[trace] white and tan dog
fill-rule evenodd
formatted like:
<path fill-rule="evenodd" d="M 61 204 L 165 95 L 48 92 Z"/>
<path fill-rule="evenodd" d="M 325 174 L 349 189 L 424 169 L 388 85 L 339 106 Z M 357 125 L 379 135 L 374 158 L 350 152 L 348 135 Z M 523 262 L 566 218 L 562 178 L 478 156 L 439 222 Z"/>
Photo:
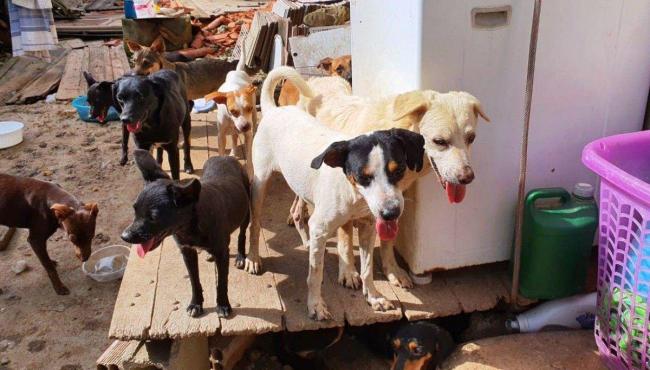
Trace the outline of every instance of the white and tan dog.
<path fill-rule="evenodd" d="M 240 133 L 244 134 L 244 143 L 247 175 L 252 179 L 252 171 L 251 154 L 252 142 L 257 122 L 256 99 L 256 88 L 252 83 L 251 77 L 246 73 L 244 51 L 243 46 L 240 59 L 235 70 L 228 72 L 224 83 L 219 87 L 218 91 L 205 96 L 205 100 L 214 100 L 218 105 L 216 120 L 216 124 L 218 128 L 218 147 L 219 155 L 225 155 L 227 134 L 231 136 L 233 144 L 232 154 L 234 154 L 235 147 Z"/>
<path fill-rule="evenodd" d="M 447 195 L 450 203 L 458 203 L 462 201 L 466 191 L 465 186 L 474 180 L 474 172 L 470 163 L 470 148 L 476 137 L 478 116 L 490 122 L 478 99 L 465 92 L 455 92 L 441 93 L 430 90 L 413 91 L 397 95 L 374 99 L 352 96 L 336 82 L 321 89 L 318 85 L 297 83 L 302 79 L 295 70 L 285 69 L 284 77 L 297 86 L 308 87 L 300 93 L 305 96 L 300 98 L 298 105 L 316 117 L 318 121 L 333 129 L 350 134 L 359 134 L 381 129 L 402 128 L 421 133 L 425 140 L 425 150 L 429 160 L 423 171 L 417 174 L 408 174 L 404 182 L 408 188 L 419 176 L 425 176 L 433 168 Z M 359 276 L 354 265 L 354 256 L 352 250 L 352 224 L 346 224 L 338 232 L 339 270 L 339 283 L 351 288 L 358 288 L 360 284 Z M 394 240 L 384 240 L 381 244 L 381 252 L 383 271 L 393 285 L 404 287 L 412 287 L 411 279 L 405 271 L 397 265 L 394 254 Z M 305 203 L 300 201 L 292 207 L 292 215 L 296 221 L 307 219 Z"/>
<path fill-rule="evenodd" d="M 253 155 L 254 179 L 252 183 L 252 211 L 250 248 L 245 265 L 247 272 L 258 274 L 261 270 L 259 251 L 260 219 L 266 186 L 272 172 L 280 172 L 292 190 L 302 199 L 314 206 L 314 211 L 309 220 L 309 241 L 308 314 L 319 321 L 331 317 L 321 293 L 325 247 L 326 240 L 342 225 L 352 222 L 359 228 L 361 255 L 361 276 L 363 291 L 368 303 L 376 310 L 393 309 L 393 304 L 380 294 L 375 287 L 373 277 L 373 250 L 377 232 L 382 239 L 395 237 L 397 233 L 397 221 L 404 207 L 401 184 L 407 170 L 418 171 L 423 167 L 424 143 L 421 135 L 407 130 L 397 129 L 375 132 L 355 137 L 332 130 L 319 123 L 314 117 L 294 106 L 276 107 L 273 98 L 274 88 L 290 68 L 280 67 L 269 73 L 262 87 L 261 102 L 263 117 L 253 143 Z M 295 82 L 303 92 L 307 89 L 305 82 L 301 79 Z"/>

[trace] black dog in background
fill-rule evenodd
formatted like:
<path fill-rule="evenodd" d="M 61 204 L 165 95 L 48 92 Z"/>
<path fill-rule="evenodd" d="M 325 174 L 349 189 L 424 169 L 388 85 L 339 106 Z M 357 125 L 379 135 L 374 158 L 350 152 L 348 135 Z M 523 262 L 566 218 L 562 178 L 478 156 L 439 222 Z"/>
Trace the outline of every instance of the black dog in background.
<path fill-rule="evenodd" d="M 143 149 L 148 151 L 153 147 L 157 148 L 157 162 L 162 164 L 162 149 L 167 152 L 173 179 L 179 179 L 180 168 L 178 146 L 179 126 L 183 131 L 184 171 L 189 174 L 194 171 L 190 156 L 190 143 L 191 121 L 190 114 L 191 106 L 188 102 L 185 87 L 176 73 L 170 70 L 160 70 L 145 77 L 133 76 L 124 76 L 115 81 L 112 86 L 112 102 L 120 114 L 120 119 L 122 123 L 122 156 L 119 164 L 123 165 L 127 163 L 128 141 L 131 132 L 134 136 L 134 141 L 138 149 Z"/>
<path fill-rule="evenodd" d="M 245 257 L 246 232 L 250 218 L 250 195 L 249 180 L 241 164 L 234 157 L 211 157 L 205 163 L 201 180 L 172 181 L 146 150 L 135 150 L 134 155 L 135 161 L 146 183 L 134 205 L 135 217 L 133 223 L 124 230 L 121 236 L 124 241 L 137 245 L 138 256 L 143 257 L 148 252 L 158 247 L 167 236 L 173 235 L 181 251 L 190 279 L 192 290 L 192 297 L 187 309 L 190 316 L 197 317 L 203 313 L 203 298 L 202 289 L 199 279 L 197 248 L 207 251 L 215 259 L 218 274 L 217 295 L 217 312 L 220 317 L 228 317 L 232 309 L 227 296 L 228 288 L 229 245 L 231 233 L 239 228 L 237 266 L 242 268 Z"/>

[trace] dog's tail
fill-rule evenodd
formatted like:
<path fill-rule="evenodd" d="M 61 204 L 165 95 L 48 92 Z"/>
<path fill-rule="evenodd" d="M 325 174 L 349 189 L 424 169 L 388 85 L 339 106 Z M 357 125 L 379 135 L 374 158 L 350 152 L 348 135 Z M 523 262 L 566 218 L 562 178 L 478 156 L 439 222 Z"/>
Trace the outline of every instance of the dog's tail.
<path fill-rule="evenodd" d="M 262 111 L 263 112 L 268 109 L 276 107 L 274 96 L 275 89 L 280 81 L 285 80 L 285 79 L 291 81 L 296 87 L 299 90 L 300 94 L 308 98 L 313 98 L 314 94 L 313 92 L 306 82 L 294 68 L 285 66 L 281 66 L 274 69 L 269 73 L 264 81 L 262 88 L 260 103 Z"/>
<path fill-rule="evenodd" d="M 246 58 L 245 55 L 245 46 L 246 42 L 245 38 L 241 44 L 241 46 L 240 57 L 237 64 L 236 69 L 238 71 L 245 71 Z"/>

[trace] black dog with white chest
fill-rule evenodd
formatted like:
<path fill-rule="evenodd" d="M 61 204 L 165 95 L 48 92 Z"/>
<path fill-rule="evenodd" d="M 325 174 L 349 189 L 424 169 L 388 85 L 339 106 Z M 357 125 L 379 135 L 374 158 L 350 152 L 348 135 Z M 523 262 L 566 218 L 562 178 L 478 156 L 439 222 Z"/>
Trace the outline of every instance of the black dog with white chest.
<path fill-rule="evenodd" d="M 227 317 L 232 311 L 228 298 L 228 277 L 229 245 L 231 233 L 239 228 L 238 251 L 236 266 L 241 269 L 244 264 L 246 232 L 249 222 L 249 180 L 243 167 L 232 157 L 212 157 L 206 161 L 200 181 L 196 179 L 177 181 L 171 180 L 146 150 L 136 150 L 134 153 L 135 161 L 145 181 L 145 186 L 134 204 L 135 216 L 133 223 L 124 230 L 121 236 L 125 242 L 136 244 L 140 257 L 159 246 L 165 237 L 172 235 L 180 248 L 190 279 L 192 290 L 192 297 L 187 309 L 190 316 L 197 317 L 203 313 L 203 294 L 199 278 L 197 248 L 205 250 L 215 259 L 218 273 L 217 296 L 217 312 L 220 317 Z"/>
<path fill-rule="evenodd" d="M 179 179 L 179 163 L 178 140 L 179 127 L 183 128 L 184 171 L 191 174 L 193 170 L 190 155 L 190 133 L 191 129 L 190 106 L 187 99 L 186 89 L 176 72 L 169 70 L 160 70 L 145 77 L 131 76 L 124 76 L 114 82 L 112 88 L 113 100 L 119 113 L 122 124 L 122 157 L 119 163 L 123 165 L 127 162 L 128 139 L 131 132 L 134 136 L 134 141 L 138 149 L 149 150 L 153 147 L 157 147 L 157 162 L 162 164 L 162 149 L 167 152 L 171 171 L 173 179 Z"/>

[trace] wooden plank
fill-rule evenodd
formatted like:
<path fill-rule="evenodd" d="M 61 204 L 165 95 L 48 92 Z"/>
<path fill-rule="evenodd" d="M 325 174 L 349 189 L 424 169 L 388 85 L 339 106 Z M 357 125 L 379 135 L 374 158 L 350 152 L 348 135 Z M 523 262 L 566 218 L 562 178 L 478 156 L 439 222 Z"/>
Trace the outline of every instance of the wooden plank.
<path fill-rule="evenodd" d="M 157 288 L 158 270 L 161 252 L 161 247 L 149 252 L 146 257 L 141 259 L 137 255 L 135 247 L 131 247 L 131 252 L 129 256 L 129 260 L 115 304 L 108 337 L 115 339 L 125 340 L 146 338 L 149 331 Z"/>
<path fill-rule="evenodd" d="M 104 71 L 104 80 L 108 81 L 112 81 L 114 80 L 113 73 L 113 69 L 111 59 L 111 55 L 109 46 L 104 45 L 100 48 L 103 61 Z"/>
<path fill-rule="evenodd" d="M 323 297 L 334 319 L 326 321 L 316 321 L 308 318 L 307 299 L 308 250 L 302 244 L 295 228 L 287 226 L 285 221 L 294 196 L 280 175 L 274 175 L 268 184 L 269 191 L 267 195 L 261 221 L 262 227 L 262 233 L 267 243 L 269 256 L 262 261 L 264 271 L 272 271 L 274 275 L 278 292 L 285 311 L 285 325 L 287 330 L 292 331 L 312 330 L 342 326 L 345 322 L 344 307 L 339 298 L 348 299 L 337 295 L 336 275 L 332 276 L 326 270 L 322 290 Z"/>
<path fill-rule="evenodd" d="M 2 78 L 14 65 L 19 59 L 19 58 L 14 57 L 5 61 L 1 68 L 0 69 L 0 78 Z"/>
<path fill-rule="evenodd" d="M 81 72 L 89 70 L 90 59 L 90 52 L 89 48 L 83 48 L 84 53 L 82 58 L 81 65 L 80 73 L 78 77 L 79 81 L 79 88 L 76 96 L 82 95 L 86 95 L 87 89 L 88 87 L 84 77 Z"/>
<path fill-rule="evenodd" d="M 500 275 L 505 272 L 495 269 L 493 265 L 487 265 L 463 269 L 448 271 L 444 273 L 445 280 L 454 293 L 464 312 L 469 313 L 475 311 L 482 311 L 492 309 L 498 304 L 500 300 L 507 299 L 509 293 L 501 281 Z"/>
<path fill-rule="evenodd" d="M 49 65 L 49 64 L 41 60 L 19 57 L 15 64 L 7 71 L 0 81 L 0 103 L 3 103 L 15 95 L 20 89 L 39 76 Z"/>
<path fill-rule="evenodd" d="M 86 47 L 86 45 L 82 40 L 78 38 L 76 38 L 72 39 L 62 40 L 60 43 L 61 46 L 64 47 L 68 49 L 78 49 Z"/>
<path fill-rule="evenodd" d="M 16 229 L 14 228 L 10 228 L 6 226 L 2 225 L 0 225 L 0 251 L 4 251 L 9 245 L 16 231 Z"/>
<path fill-rule="evenodd" d="M 126 55 L 122 46 L 110 47 L 111 61 L 113 72 L 113 76 L 112 80 L 115 80 L 123 76 L 127 72 L 128 72 L 130 68 L 126 59 Z"/>
<path fill-rule="evenodd" d="M 200 278 L 203 289 L 204 301 L 203 305 L 204 314 L 196 318 L 190 317 L 186 310 L 191 298 L 191 288 L 188 273 L 183 261 L 180 251 L 172 237 L 168 237 L 161 245 L 161 254 L 159 266 L 158 285 L 152 319 L 148 337 L 153 339 L 174 338 L 182 338 L 194 335 L 207 336 L 213 335 L 219 331 L 220 321 L 216 311 L 216 280 L 214 263 L 206 261 L 207 253 L 199 253 L 199 268 Z"/>
<path fill-rule="evenodd" d="M 80 78 L 82 71 L 82 63 L 84 56 L 84 49 L 77 49 L 75 50 L 71 50 L 67 57 L 66 65 L 63 74 L 56 96 L 57 100 L 69 100 L 78 96 L 80 88 L 79 87 L 81 82 Z M 83 81 L 84 85 L 87 82 Z"/>
<path fill-rule="evenodd" d="M 272 271 L 266 270 L 259 276 L 252 275 L 234 267 L 237 250 L 237 240 L 238 232 L 231 234 L 231 241 L 230 245 L 231 253 L 229 277 L 229 298 L 234 312 L 230 317 L 221 319 L 221 334 L 225 336 L 232 335 L 245 335 L 262 334 L 268 332 L 276 332 L 282 330 L 283 308 L 277 290 L 274 277 Z M 268 253 L 261 236 L 260 245 L 260 255 L 263 260 L 268 260 Z"/>
<path fill-rule="evenodd" d="M 42 99 L 49 94 L 55 91 L 63 75 L 66 63 L 66 57 L 64 56 L 59 59 L 56 63 L 50 65 L 47 70 L 34 80 L 29 83 L 19 91 L 19 93 L 9 100 L 11 103 L 29 104 Z"/>
<path fill-rule="evenodd" d="M 458 314 L 462 312 L 462 308 L 452 289 L 448 286 L 444 278 L 436 274 L 430 284 L 417 286 L 409 290 L 397 287 L 392 288 L 399 299 L 403 309 L 405 317 L 410 321 L 428 319 L 453 315 Z"/>
<path fill-rule="evenodd" d="M 392 302 L 395 308 L 384 312 L 380 311 L 375 311 L 367 302 L 361 290 L 352 290 L 338 284 L 338 254 L 336 248 L 336 238 L 330 239 L 326 260 L 326 270 L 329 277 L 334 279 L 334 284 L 337 296 L 342 304 L 345 312 L 345 318 L 348 323 L 353 326 L 360 326 L 384 322 L 388 322 L 398 320 L 402 318 L 402 312 L 399 300 L 391 288 L 390 284 L 387 280 L 380 272 L 380 267 L 376 262 L 374 265 L 374 279 L 377 290 L 385 297 Z M 355 261 L 359 258 L 357 250 Z M 359 242 L 354 242 L 357 247 Z M 377 249 L 375 253 L 380 253 Z"/>
<path fill-rule="evenodd" d="M 97 81 L 102 81 L 106 80 L 105 69 L 104 63 L 103 46 L 97 46 L 93 45 L 89 47 L 89 64 L 88 69 L 89 71 Z"/>

